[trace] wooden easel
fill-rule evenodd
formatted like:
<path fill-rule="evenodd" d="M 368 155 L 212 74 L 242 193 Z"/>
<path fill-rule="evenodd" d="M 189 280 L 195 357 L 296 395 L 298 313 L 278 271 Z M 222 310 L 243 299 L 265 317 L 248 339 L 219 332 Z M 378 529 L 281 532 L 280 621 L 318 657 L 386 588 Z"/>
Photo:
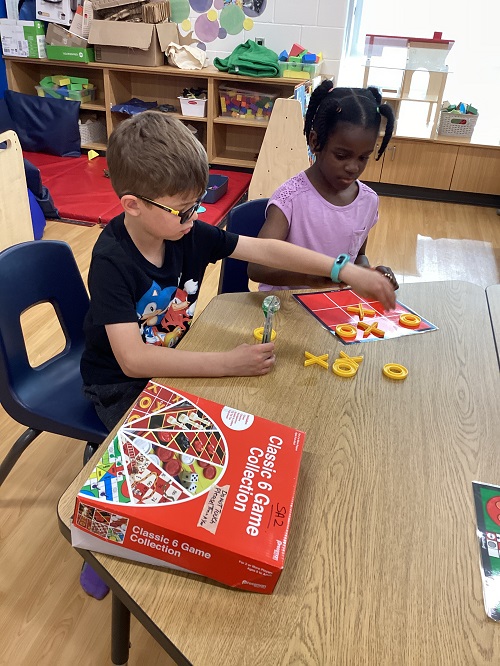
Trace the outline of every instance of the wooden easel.
<path fill-rule="evenodd" d="M 6 141 L 6 149 L 0 149 L 0 251 L 18 243 L 34 239 L 25 173 L 21 147 L 16 133 L 12 129 L 0 134 L 0 144 Z"/>
<path fill-rule="evenodd" d="M 256 164 L 250 184 L 248 198 L 250 200 L 270 197 L 277 188 L 287 180 L 301 171 L 309 168 L 309 161 L 306 141 L 303 132 L 304 121 L 300 101 L 293 99 L 278 98 L 275 103 Z"/>

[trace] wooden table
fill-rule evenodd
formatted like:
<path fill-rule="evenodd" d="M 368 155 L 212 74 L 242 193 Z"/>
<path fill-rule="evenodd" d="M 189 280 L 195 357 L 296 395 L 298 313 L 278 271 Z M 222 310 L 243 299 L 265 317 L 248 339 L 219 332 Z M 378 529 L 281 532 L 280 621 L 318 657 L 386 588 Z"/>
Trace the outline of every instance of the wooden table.
<path fill-rule="evenodd" d="M 496 347 L 498 360 L 500 366 L 500 284 L 487 287 L 486 292 L 490 315 Z"/>
<path fill-rule="evenodd" d="M 129 608 L 179 664 L 214 665 L 319 665 L 473 665 L 500 663 L 500 628 L 484 614 L 471 481 L 500 484 L 499 411 L 500 378 L 485 293 L 481 288 L 461 281 L 402 285 L 398 299 L 437 325 L 441 330 L 409 337 L 344 347 L 285 292 L 280 294 L 282 306 L 276 320 L 278 362 L 272 374 L 262 378 L 168 379 L 167 384 L 307 431 L 284 572 L 272 597 L 235 591 L 192 575 L 181 574 L 81 551 L 108 581 L 114 591 L 116 626 L 126 620 Z M 225 294 L 214 299 L 196 323 L 182 347 L 197 351 L 229 349 L 252 338 L 252 328 L 262 325 L 261 294 Z M 303 368 L 304 349 L 316 354 L 330 352 L 330 363 L 341 349 L 366 356 L 355 379 L 342 379 L 317 366 Z M 66 536 L 76 494 L 88 472 L 82 472 L 59 501 L 59 519 Z M 387 362 L 402 362 L 410 371 L 404 382 L 383 378 L 382 367 Z"/>

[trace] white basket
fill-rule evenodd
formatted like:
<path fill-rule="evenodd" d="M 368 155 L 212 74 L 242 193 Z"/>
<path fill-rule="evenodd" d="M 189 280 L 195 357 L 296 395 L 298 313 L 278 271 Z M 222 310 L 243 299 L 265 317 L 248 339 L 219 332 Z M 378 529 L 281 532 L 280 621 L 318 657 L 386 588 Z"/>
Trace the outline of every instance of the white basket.
<path fill-rule="evenodd" d="M 89 120 L 83 123 L 79 121 L 79 128 L 81 143 L 83 145 L 94 143 L 101 143 L 105 144 L 107 141 L 106 125 L 104 119 L 98 119 L 96 120 Z"/>
<path fill-rule="evenodd" d="M 207 99 L 185 98 L 181 96 L 177 98 L 180 100 L 181 108 L 181 112 L 183 116 L 202 117 L 206 117 L 206 107 Z"/>
<path fill-rule="evenodd" d="M 441 111 L 440 116 L 440 120 L 438 130 L 438 135 L 458 136 L 465 137 L 471 137 L 473 133 L 478 117 L 478 115 L 466 114 L 458 114 L 450 112 Z"/>

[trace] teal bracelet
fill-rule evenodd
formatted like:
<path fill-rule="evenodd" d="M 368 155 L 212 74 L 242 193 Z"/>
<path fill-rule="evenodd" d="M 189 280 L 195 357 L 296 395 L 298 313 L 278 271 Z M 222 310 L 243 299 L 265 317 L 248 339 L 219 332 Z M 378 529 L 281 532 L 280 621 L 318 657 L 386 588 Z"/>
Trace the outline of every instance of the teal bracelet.
<path fill-rule="evenodd" d="M 333 265 L 330 276 L 332 281 L 336 283 L 340 283 L 341 279 L 339 278 L 339 274 L 341 270 L 350 260 L 350 255 L 343 253 L 338 256 Z"/>

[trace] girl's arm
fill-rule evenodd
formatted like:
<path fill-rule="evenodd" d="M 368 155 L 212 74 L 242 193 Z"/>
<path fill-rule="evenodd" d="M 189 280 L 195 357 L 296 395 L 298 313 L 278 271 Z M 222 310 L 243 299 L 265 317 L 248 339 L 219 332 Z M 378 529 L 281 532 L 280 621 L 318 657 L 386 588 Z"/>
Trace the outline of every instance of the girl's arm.
<path fill-rule="evenodd" d="M 359 251 L 357 256 L 354 262 L 357 265 L 362 266 L 368 268 L 370 267 L 370 264 L 366 254 L 367 239 L 365 239 L 365 240 Z"/>
<path fill-rule="evenodd" d="M 237 245 L 232 255 L 233 258 L 249 262 L 258 262 L 271 267 L 284 270 L 290 266 L 300 267 L 305 275 L 314 275 L 325 278 L 329 278 L 335 259 L 314 251 L 300 247 L 284 241 L 274 239 L 254 238 L 239 236 Z M 359 296 L 379 301 L 387 311 L 395 307 L 395 297 L 393 288 L 390 281 L 379 272 L 357 266 L 348 262 L 340 271 L 338 276 L 340 281 L 351 286 Z M 333 287 L 333 283 L 329 280 L 329 286 Z"/>
<path fill-rule="evenodd" d="M 320 289 L 331 288 L 332 284 L 331 281 L 320 276 L 307 274 L 297 271 L 292 271 L 279 268 L 275 268 L 252 262 L 248 266 L 248 275 L 251 280 L 271 285 L 296 287 L 306 285 L 312 288 Z M 259 238 L 270 239 L 276 239 L 285 241 L 288 235 L 289 227 L 287 219 L 281 210 L 272 204 L 268 207 L 266 220 L 259 234 Z"/>

